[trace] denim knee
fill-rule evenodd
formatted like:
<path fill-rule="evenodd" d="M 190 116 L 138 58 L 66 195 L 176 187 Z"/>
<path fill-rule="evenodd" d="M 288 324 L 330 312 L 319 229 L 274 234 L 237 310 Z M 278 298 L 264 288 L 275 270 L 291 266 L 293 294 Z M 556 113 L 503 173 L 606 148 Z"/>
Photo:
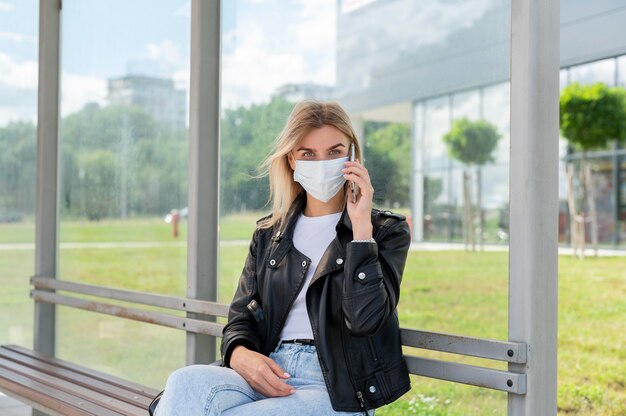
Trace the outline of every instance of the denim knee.
<path fill-rule="evenodd" d="M 195 385 L 197 381 L 193 381 L 200 375 L 202 365 L 191 365 L 183 367 L 177 369 L 170 374 L 166 382 L 165 390 L 170 391 L 181 388 L 186 391 L 186 385 Z"/>

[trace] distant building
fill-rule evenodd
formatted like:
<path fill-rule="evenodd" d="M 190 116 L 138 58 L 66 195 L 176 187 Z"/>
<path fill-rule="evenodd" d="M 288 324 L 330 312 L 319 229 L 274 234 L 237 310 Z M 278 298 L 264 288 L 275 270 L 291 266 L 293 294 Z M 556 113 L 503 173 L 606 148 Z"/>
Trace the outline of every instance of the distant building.
<path fill-rule="evenodd" d="M 173 80 L 164 78 L 141 75 L 128 75 L 123 77 L 108 79 L 108 100 L 110 104 L 135 104 L 142 108 L 151 115 L 157 122 L 162 123 L 172 128 L 183 128 L 186 124 L 186 118 L 187 98 L 185 90 L 176 89 Z"/>
<path fill-rule="evenodd" d="M 311 83 L 303 83 L 301 84 L 286 84 L 278 88 L 273 96 L 281 96 L 291 102 L 296 102 L 307 98 L 311 99 L 328 100 L 332 98 L 334 90 L 334 87 L 320 85 Z"/>

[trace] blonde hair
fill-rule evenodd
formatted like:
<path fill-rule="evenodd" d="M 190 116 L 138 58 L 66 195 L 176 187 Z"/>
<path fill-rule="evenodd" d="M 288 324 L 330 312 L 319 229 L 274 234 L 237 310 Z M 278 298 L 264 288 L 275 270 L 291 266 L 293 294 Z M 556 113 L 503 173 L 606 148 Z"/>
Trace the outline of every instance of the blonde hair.
<path fill-rule="evenodd" d="M 338 102 L 332 101 L 323 101 L 311 99 L 305 99 L 297 103 L 290 114 L 283 129 L 275 140 L 273 149 L 259 167 L 261 174 L 254 177 L 257 178 L 269 175 L 270 194 L 266 205 L 272 203 L 272 213 L 262 218 L 257 224 L 259 228 L 268 228 L 279 222 L 284 222 L 287 213 L 292 203 L 299 193 L 305 191 L 301 185 L 293 180 L 293 172 L 288 160 L 288 155 L 308 133 L 314 129 L 329 125 L 333 126 L 343 133 L 355 147 L 355 156 L 362 164 L 361 148 L 348 115 Z"/>

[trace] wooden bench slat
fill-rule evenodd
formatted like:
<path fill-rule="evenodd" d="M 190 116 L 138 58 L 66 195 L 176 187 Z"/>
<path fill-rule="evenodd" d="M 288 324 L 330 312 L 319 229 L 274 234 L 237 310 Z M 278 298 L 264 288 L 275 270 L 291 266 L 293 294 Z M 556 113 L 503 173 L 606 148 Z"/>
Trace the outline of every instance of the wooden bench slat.
<path fill-rule="evenodd" d="M 61 390 L 39 382 L 15 373 L 0 366 L 0 387 L 11 392 L 17 396 L 22 397 L 36 402 L 40 404 L 44 407 L 59 414 L 69 416 L 81 416 L 85 415 L 102 416 L 119 416 L 123 414 L 102 407 L 86 401 L 65 392 Z"/>
<path fill-rule="evenodd" d="M 110 375 L 69 362 L 56 357 L 50 357 L 44 354 L 16 345 L 5 345 L 1 347 L 22 354 L 64 368 L 119 387 L 149 398 L 153 398 L 161 391 L 145 386 L 111 375 Z"/>
<path fill-rule="evenodd" d="M 146 410 L 152 399 L 152 398 L 130 392 L 125 389 L 79 373 L 56 366 L 45 361 L 35 359 L 25 355 L 17 353 L 9 349 L 4 348 L 0 348 L 0 360 L 5 360 L 12 361 L 27 367 L 73 383 L 116 399 L 137 406 L 143 406 Z"/>
<path fill-rule="evenodd" d="M 120 414 L 129 415 L 145 415 L 148 406 L 135 403 L 130 403 L 110 397 L 106 394 L 101 393 L 75 383 L 71 380 L 66 380 L 59 378 L 55 375 L 51 375 L 41 371 L 10 360 L 0 358 L 0 368 L 19 376 L 59 390 L 75 397 L 79 400 L 92 403 Z"/>

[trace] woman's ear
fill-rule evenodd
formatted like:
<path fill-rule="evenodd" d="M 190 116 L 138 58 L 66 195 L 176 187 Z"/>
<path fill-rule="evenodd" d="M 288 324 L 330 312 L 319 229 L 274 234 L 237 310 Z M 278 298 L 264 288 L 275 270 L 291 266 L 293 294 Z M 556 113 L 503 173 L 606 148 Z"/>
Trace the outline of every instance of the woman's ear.
<path fill-rule="evenodd" d="M 289 164 L 291 168 L 291 169 L 295 171 L 295 161 L 291 151 L 287 155 Z"/>

